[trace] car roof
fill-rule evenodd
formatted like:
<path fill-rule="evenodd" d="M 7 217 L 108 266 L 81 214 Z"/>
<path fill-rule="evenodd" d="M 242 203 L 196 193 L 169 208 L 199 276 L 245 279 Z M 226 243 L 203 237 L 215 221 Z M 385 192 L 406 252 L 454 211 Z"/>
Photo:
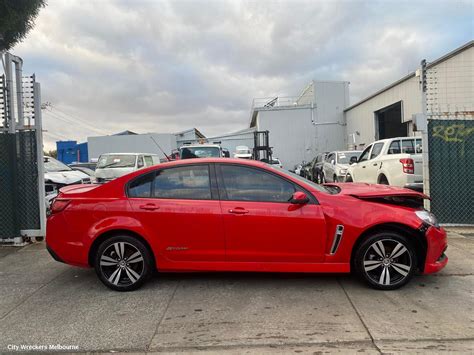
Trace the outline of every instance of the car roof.
<path fill-rule="evenodd" d="M 217 144 L 194 144 L 190 145 L 184 145 L 179 148 L 186 148 L 190 147 L 194 148 L 195 147 L 212 147 L 221 148 L 221 146 Z"/>

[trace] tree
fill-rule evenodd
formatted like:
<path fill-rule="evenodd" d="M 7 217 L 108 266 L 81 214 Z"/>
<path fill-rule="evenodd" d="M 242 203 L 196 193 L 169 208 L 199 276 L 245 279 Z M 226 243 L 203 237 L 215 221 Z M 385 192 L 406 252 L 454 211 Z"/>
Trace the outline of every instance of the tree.
<path fill-rule="evenodd" d="M 47 156 L 54 157 L 52 158 L 57 158 L 57 150 L 51 150 L 47 151 L 44 151 L 44 155 Z"/>
<path fill-rule="evenodd" d="M 41 8 L 46 6 L 46 0 L 0 0 L 0 53 L 10 49 L 16 44 L 24 39 L 26 35 L 34 26 L 34 22 Z"/>

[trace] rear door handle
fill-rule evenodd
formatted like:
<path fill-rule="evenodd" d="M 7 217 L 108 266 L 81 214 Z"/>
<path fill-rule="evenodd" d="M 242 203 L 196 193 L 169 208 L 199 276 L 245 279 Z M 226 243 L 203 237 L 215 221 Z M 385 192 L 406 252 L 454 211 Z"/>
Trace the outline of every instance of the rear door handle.
<path fill-rule="evenodd" d="M 374 163 L 373 166 L 377 166 L 378 164 L 379 163 Z"/>
<path fill-rule="evenodd" d="M 241 207 L 237 207 L 233 209 L 229 209 L 228 212 L 234 214 L 245 214 L 249 213 L 249 211 Z"/>
<path fill-rule="evenodd" d="M 147 204 L 138 206 L 140 207 L 138 208 L 145 210 L 149 210 L 153 211 L 154 210 L 158 210 L 160 207 L 154 204 L 150 203 Z"/>

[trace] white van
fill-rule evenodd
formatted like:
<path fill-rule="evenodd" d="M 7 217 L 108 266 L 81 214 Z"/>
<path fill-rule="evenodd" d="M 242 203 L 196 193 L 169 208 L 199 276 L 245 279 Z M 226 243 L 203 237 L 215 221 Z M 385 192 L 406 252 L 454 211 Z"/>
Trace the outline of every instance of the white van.
<path fill-rule="evenodd" d="M 99 183 L 103 183 L 114 179 L 140 169 L 161 163 L 160 162 L 158 155 L 145 153 L 108 153 L 100 155 L 95 172 L 96 181 Z"/>

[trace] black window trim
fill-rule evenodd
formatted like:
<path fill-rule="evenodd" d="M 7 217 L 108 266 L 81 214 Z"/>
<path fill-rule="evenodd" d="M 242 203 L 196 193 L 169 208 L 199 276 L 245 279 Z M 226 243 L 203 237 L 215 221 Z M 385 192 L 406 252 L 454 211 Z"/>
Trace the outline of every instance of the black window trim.
<path fill-rule="evenodd" d="M 313 194 L 308 190 L 299 184 L 287 178 L 269 170 L 258 167 L 240 164 L 230 163 L 210 163 L 216 165 L 216 173 L 219 195 L 221 201 L 250 202 L 260 202 L 286 204 L 292 204 L 288 201 L 263 201 L 233 200 L 229 199 L 226 191 L 222 173 L 221 166 L 235 166 L 247 168 L 265 172 L 266 173 L 273 175 L 278 178 L 282 179 L 291 184 L 295 187 L 295 191 L 301 191 L 305 193 L 308 197 L 310 201 L 307 203 L 310 204 L 319 205 L 319 202 Z"/>
<path fill-rule="evenodd" d="M 145 173 L 139 175 L 128 181 L 125 187 L 125 194 L 128 199 L 143 199 L 166 200 L 181 200 L 204 201 L 212 201 L 214 200 L 219 201 L 219 194 L 217 185 L 215 169 L 208 163 L 192 163 L 194 164 L 179 165 L 168 167 L 161 167 Z M 154 197 L 154 181 L 159 171 L 161 171 L 170 169 L 187 167 L 191 167 L 193 166 L 207 166 L 209 172 L 210 186 L 211 198 L 207 199 L 175 198 Z M 131 197 L 129 191 L 130 186 L 134 181 L 148 175 L 153 175 L 150 190 L 150 197 Z"/>

